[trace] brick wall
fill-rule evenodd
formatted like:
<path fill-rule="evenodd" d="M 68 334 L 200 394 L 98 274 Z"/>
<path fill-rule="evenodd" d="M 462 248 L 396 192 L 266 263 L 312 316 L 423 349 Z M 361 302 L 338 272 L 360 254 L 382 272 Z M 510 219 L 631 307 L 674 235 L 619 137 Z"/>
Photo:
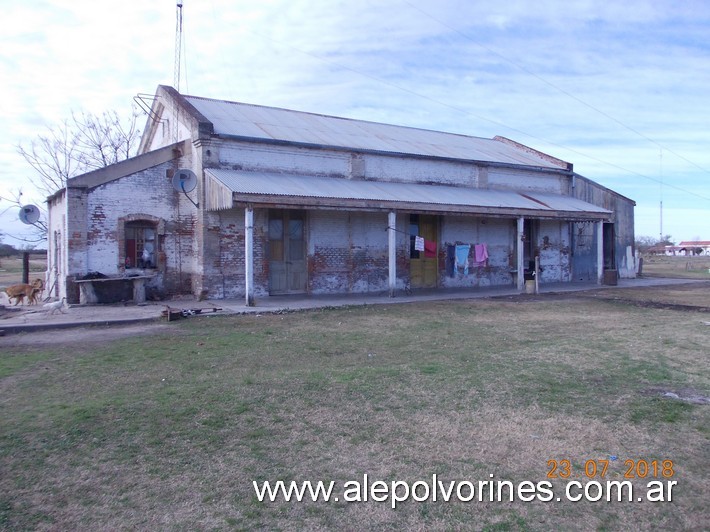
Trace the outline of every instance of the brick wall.
<path fill-rule="evenodd" d="M 126 176 L 91 189 L 69 189 L 71 206 L 67 225 L 69 250 L 68 261 L 68 272 L 70 276 L 82 276 L 89 272 L 97 271 L 109 276 L 118 276 L 137 272 L 126 268 L 124 248 L 124 224 L 128 221 L 146 220 L 153 223 L 159 228 L 157 256 L 158 268 L 147 272 L 156 274 L 156 278 L 148 283 L 149 287 L 166 295 L 191 292 L 191 280 L 197 268 L 195 240 L 197 218 L 195 206 L 182 194 L 173 189 L 171 179 L 174 171 L 178 166 L 176 162 L 169 162 Z M 181 164 L 188 164 L 184 159 Z"/>
<path fill-rule="evenodd" d="M 479 287 L 512 285 L 513 281 L 511 270 L 515 269 L 514 258 L 515 235 L 516 227 L 514 220 L 501 218 L 477 218 L 454 216 L 448 216 L 443 218 L 441 225 L 441 243 L 440 248 L 445 255 L 447 244 L 471 244 L 468 275 L 464 275 L 462 268 L 456 271 L 453 277 L 447 275 L 445 267 L 440 273 L 441 284 L 445 287 Z M 486 263 L 482 265 L 476 265 L 474 259 L 474 248 L 475 244 L 486 244 L 489 257 Z"/>
<path fill-rule="evenodd" d="M 540 276 L 540 282 L 566 282 L 571 280 L 570 253 L 570 229 L 568 223 L 549 220 L 541 220 L 539 225 L 538 240 L 537 245 L 539 250 L 541 271 Z"/>
<path fill-rule="evenodd" d="M 314 294 L 337 293 L 361 293 L 386 291 L 388 287 L 388 252 L 387 213 L 371 213 L 328 211 L 311 211 L 308 218 L 309 292 Z M 404 238 L 399 238 L 397 247 L 398 255 L 404 256 Z M 398 279 L 407 273 L 398 269 Z"/>

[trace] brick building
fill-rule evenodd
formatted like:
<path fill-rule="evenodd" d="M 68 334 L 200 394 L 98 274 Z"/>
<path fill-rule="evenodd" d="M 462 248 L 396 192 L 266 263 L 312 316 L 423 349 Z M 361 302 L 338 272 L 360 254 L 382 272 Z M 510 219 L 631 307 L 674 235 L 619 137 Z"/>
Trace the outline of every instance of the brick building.
<path fill-rule="evenodd" d="M 268 295 L 390 292 L 422 288 L 522 287 L 538 256 L 540 283 L 586 281 L 635 276 L 633 217 L 634 202 L 573 172 L 573 165 L 501 137 L 487 139 L 182 95 L 170 87 L 158 86 L 137 157 L 69 180 L 66 187 L 49 198 L 49 261 L 47 279 L 53 295 L 78 302 L 82 279 L 100 274 L 110 278 L 141 277 L 150 295 L 207 294 L 211 298 L 245 298 L 248 304 Z M 178 190 L 194 174 L 195 190 Z"/>

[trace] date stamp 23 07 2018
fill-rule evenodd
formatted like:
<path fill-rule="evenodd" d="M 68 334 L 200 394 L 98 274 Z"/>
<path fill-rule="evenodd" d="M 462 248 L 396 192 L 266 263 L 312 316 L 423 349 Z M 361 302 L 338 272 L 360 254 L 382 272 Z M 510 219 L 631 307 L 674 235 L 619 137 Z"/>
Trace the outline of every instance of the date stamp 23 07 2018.
<path fill-rule="evenodd" d="M 604 479 L 610 473 L 609 466 L 614 460 L 602 459 L 594 459 L 586 460 L 581 470 L 576 469 L 569 459 L 549 459 L 547 463 L 548 468 L 547 479 L 568 479 L 573 478 Z M 673 461 L 668 459 L 664 460 L 646 460 L 642 459 L 636 460 L 628 459 L 623 462 L 623 479 L 663 478 L 668 479 L 673 477 L 675 473 Z"/>

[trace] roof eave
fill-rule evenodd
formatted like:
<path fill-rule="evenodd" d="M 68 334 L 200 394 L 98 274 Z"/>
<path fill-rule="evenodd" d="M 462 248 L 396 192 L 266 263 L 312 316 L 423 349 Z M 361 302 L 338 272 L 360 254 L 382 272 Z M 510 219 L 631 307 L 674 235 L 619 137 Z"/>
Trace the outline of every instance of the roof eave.
<path fill-rule="evenodd" d="M 181 157 L 186 151 L 186 141 L 181 141 L 146 153 L 144 153 L 133 157 L 93 171 L 74 177 L 68 179 L 66 184 L 67 188 L 78 188 L 83 187 L 94 188 L 110 182 Z"/>
<path fill-rule="evenodd" d="M 295 196 L 282 196 L 267 194 L 248 194 L 234 192 L 233 197 L 233 207 L 259 206 L 263 208 L 285 208 L 302 207 L 318 210 L 400 211 L 415 212 L 444 215 L 479 215 L 489 217 L 527 217 L 539 219 L 554 219 L 570 221 L 608 221 L 612 213 L 608 212 L 565 211 L 469 205 L 470 206 L 458 205 L 436 204 L 422 202 L 375 200 L 368 200 L 341 198 L 326 198 Z"/>

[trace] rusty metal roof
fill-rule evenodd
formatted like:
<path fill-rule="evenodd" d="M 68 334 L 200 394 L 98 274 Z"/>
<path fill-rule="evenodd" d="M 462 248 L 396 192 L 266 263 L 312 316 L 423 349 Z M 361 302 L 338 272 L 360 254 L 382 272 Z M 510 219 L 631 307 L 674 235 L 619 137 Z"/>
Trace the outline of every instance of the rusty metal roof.
<path fill-rule="evenodd" d="M 215 134 L 252 139 L 279 141 L 318 146 L 401 154 L 437 157 L 567 170 L 569 164 L 514 143 L 499 140 L 350 119 L 270 107 L 190 96 L 185 96 L 186 100 L 212 123 Z"/>
<path fill-rule="evenodd" d="M 387 204 L 406 204 L 423 211 L 474 212 L 488 212 L 502 214 L 521 213 L 535 211 L 538 216 L 565 217 L 572 219 L 606 219 L 612 212 L 575 198 L 558 194 L 528 191 L 496 190 L 444 185 L 374 181 L 340 178 L 322 177 L 222 169 L 205 169 L 207 176 L 216 180 L 229 190 L 237 201 L 250 202 L 278 202 L 279 198 L 301 198 L 297 203 L 306 206 L 310 204 L 323 204 L 322 200 L 332 200 L 328 205 L 337 207 L 339 201 L 350 200 L 363 202 L 363 207 L 372 206 L 379 208 Z"/>

